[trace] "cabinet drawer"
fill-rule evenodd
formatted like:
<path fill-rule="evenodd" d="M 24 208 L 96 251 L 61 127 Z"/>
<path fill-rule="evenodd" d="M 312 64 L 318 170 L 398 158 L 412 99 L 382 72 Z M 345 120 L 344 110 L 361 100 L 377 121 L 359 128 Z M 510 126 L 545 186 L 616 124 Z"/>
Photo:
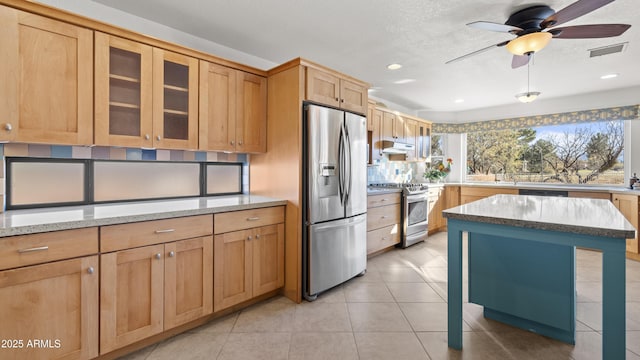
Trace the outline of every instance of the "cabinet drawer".
<path fill-rule="evenodd" d="M 88 228 L 59 231 L 44 233 L 9 237 L 0 239 L 0 269 L 6 269 L 64 259 L 71 258 L 98 253 L 98 231 L 96 227 Z"/>
<path fill-rule="evenodd" d="M 285 218 L 283 205 L 277 207 L 263 208 L 216 214 L 214 216 L 214 233 L 217 234 L 246 229 L 272 224 L 283 223 Z"/>
<path fill-rule="evenodd" d="M 367 255 L 383 249 L 394 245 L 400 243 L 400 232 L 399 225 L 395 224 L 393 225 L 387 226 L 379 229 L 367 232 Z"/>
<path fill-rule="evenodd" d="M 400 223 L 400 205 L 388 205 L 390 206 L 385 206 L 368 209 L 367 214 L 367 229 L 368 231 L 391 225 Z"/>
<path fill-rule="evenodd" d="M 392 193 L 377 195 L 369 195 L 367 198 L 367 207 L 369 208 L 382 206 L 394 204 L 400 204 L 400 192 L 396 193 Z"/>
<path fill-rule="evenodd" d="M 148 245 L 209 235 L 213 233 L 212 225 L 213 227 L 212 215 L 202 215 L 196 216 L 150 221 L 125 224 L 104 226 L 100 228 L 100 246 L 101 252 L 107 252 L 138 247 Z"/>

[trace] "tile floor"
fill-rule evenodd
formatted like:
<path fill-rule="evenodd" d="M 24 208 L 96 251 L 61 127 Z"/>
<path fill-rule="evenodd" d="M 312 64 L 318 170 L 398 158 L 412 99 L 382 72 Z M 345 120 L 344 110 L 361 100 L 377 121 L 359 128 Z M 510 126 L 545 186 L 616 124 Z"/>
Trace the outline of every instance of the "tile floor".
<path fill-rule="evenodd" d="M 125 359 L 235 359 L 444 359 L 601 359 L 601 255 L 596 252 L 577 250 L 577 338 L 575 347 L 483 318 L 481 306 L 463 303 L 464 319 L 463 352 L 452 350 L 447 347 L 446 264 L 446 233 L 440 233 L 430 237 L 428 241 L 405 250 L 397 249 L 369 259 L 367 275 L 352 280 L 322 295 L 314 302 L 294 303 L 283 297 L 273 298 L 236 313 L 129 355 Z M 640 359 L 640 263 L 627 259 L 627 332 L 626 337 L 627 359 Z"/>

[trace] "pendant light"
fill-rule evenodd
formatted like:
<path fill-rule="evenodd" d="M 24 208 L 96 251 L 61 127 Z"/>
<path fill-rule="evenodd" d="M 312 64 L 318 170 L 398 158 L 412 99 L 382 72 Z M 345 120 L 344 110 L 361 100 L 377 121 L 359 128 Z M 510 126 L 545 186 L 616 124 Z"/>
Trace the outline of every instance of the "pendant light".
<path fill-rule="evenodd" d="M 541 93 L 536 91 L 532 92 L 530 90 L 530 74 L 531 58 L 530 60 L 527 64 L 527 92 L 523 93 L 516 94 L 515 96 L 520 102 L 525 103 L 529 103 L 534 101 Z M 532 56 L 530 53 L 528 56 Z"/>

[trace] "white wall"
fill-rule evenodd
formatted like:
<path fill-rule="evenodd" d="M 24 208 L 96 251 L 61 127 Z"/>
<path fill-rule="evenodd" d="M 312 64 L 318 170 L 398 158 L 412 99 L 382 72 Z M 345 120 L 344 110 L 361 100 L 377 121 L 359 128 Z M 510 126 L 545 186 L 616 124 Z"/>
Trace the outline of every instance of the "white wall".
<path fill-rule="evenodd" d="M 279 64 L 222 45 L 169 27 L 89 0 L 39 0 L 41 3 L 113 25 L 174 43 L 246 65 L 265 70 L 273 68 Z"/>
<path fill-rule="evenodd" d="M 571 96 L 548 99 L 542 97 L 531 103 L 526 104 L 520 103 L 497 107 L 491 107 L 459 112 L 439 112 L 419 111 L 417 116 L 438 123 L 459 123 L 479 121 L 505 119 L 526 116 L 530 116 L 587 110 L 621 106 L 636 105 L 640 103 L 640 85 L 635 87 Z"/>
<path fill-rule="evenodd" d="M 633 139 L 640 139 L 640 120 L 629 120 L 625 122 L 624 165 L 625 179 L 629 179 L 634 172 L 640 174 L 640 142 L 631 140 Z"/>

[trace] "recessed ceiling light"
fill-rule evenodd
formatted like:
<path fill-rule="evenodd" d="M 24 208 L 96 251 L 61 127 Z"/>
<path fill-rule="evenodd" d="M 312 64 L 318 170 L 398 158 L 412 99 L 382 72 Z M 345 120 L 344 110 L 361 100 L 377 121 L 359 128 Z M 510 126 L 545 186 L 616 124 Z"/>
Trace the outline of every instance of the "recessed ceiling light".
<path fill-rule="evenodd" d="M 402 65 L 397 63 L 393 63 L 388 65 L 387 64 L 387 68 L 390 70 L 397 70 L 403 67 L 402 66 Z"/>
<path fill-rule="evenodd" d="M 463 103 L 464 101 L 464 99 L 457 99 L 453 102 L 458 103 Z"/>
<path fill-rule="evenodd" d="M 415 79 L 404 79 L 400 80 L 393 82 L 396 84 L 404 84 L 414 82 L 417 80 Z"/>
<path fill-rule="evenodd" d="M 600 77 L 602 79 L 609 79 L 617 77 L 619 75 L 616 73 L 612 73 L 614 74 L 607 74 Z"/>

